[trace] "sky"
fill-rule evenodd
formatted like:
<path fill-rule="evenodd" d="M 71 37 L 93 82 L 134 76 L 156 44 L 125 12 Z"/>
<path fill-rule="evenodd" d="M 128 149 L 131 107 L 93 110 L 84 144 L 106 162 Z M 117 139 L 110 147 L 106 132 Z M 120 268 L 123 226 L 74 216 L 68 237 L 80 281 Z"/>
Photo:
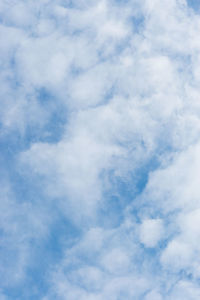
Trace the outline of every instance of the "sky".
<path fill-rule="evenodd" d="M 0 9 L 0 191 L 0 300 L 200 300 L 200 94 L 200 2 L 196 0 L 54 0 L 0 0 Z"/>

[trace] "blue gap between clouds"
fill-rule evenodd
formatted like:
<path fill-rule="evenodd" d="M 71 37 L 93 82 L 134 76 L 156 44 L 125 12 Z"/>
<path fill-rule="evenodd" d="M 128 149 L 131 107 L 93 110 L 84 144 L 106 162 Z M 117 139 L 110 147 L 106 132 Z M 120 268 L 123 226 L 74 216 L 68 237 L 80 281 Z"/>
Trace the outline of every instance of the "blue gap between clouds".
<path fill-rule="evenodd" d="M 30 126 L 28 127 L 24 136 L 21 135 L 15 131 L 2 137 L 0 142 L 1 160 L 1 166 L 2 174 L 9 178 L 13 192 L 16 197 L 16 201 L 19 205 L 24 202 L 31 203 L 36 206 L 38 201 L 40 201 L 40 205 L 46 203 L 45 198 L 38 187 L 31 178 L 31 173 L 27 178 L 27 174 L 23 175 L 20 171 L 20 167 L 17 163 L 16 158 L 19 153 L 28 149 L 32 143 L 39 142 L 44 142 L 53 143 L 58 142 L 62 135 L 66 121 L 66 111 L 62 107 L 56 106 L 56 110 L 52 114 L 49 121 L 44 128 L 37 128 L 37 126 Z M 73 225 L 63 216 L 56 217 L 55 207 L 51 207 L 52 209 L 49 213 L 54 215 L 56 219 L 50 230 L 49 236 L 45 239 L 32 241 L 33 254 L 32 261 L 34 262 L 27 271 L 27 278 L 24 286 L 19 285 L 5 290 L 5 293 L 10 297 L 17 299 L 36 299 L 40 298 L 39 294 L 45 293 L 47 287 L 45 270 L 51 265 L 57 262 L 62 255 L 62 239 L 68 237 L 68 240 L 72 241 L 80 235 L 80 233 L 77 228 Z M 39 101 L 44 105 L 48 105 L 50 101 L 54 101 L 45 89 L 39 90 Z M 49 132 L 48 136 L 42 134 L 45 131 Z"/>
<path fill-rule="evenodd" d="M 105 200 L 101 208 L 99 216 L 99 222 L 106 227 L 117 227 L 123 222 L 124 218 L 124 209 L 142 192 L 145 187 L 148 180 L 149 173 L 156 169 L 158 167 L 159 163 L 156 157 L 152 157 L 152 159 L 147 162 L 144 166 L 137 169 L 133 170 L 132 174 L 129 174 L 126 178 L 116 177 L 114 171 L 110 171 L 108 175 L 109 180 L 112 186 L 104 192 L 103 197 Z M 107 175 L 106 174 L 102 174 L 102 178 Z M 138 212 L 133 212 L 136 214 Z"/>
<path fill-rule="evenodd" d="M 187 2 L 188 6 L 192 8 L 194 11 L 199 12 L 200 12 L 200 1 L 198 0 L 187 0 Z"/>
<path fill-rule="evenodd" d="M 48 90 L 44 88 L 40 88 L 37 92 L 37 96 L 38 100 L 43 107 L 48 107 L 46 108 L 51 107 L 50 116 L 49 120 L 48 121 L 43 130 L 43 135 L 41 135 L 40 140 L 42 142 L 55 143 L 59 141 L 60 140 L 65 129 L 65 125 L 67 124 L 68 114 L 68 112 L 65 106 L 61 103 L 53 96 L 51 94 Z M 34 137 L 34 131 L 32 134 L 30 129 L 29 127 L 29 135 L 30 137 Z"/>
<path fill-rule="evenodd" d="M 43 128 L 38 127 L 37 124 L 29 125 L 26 129 L 24 134 L 21 134 L 17 131 L 13 130 L 7 134 L 1 137 L 0 143 L 1 165 L 3 170 L 6 170 L 6 172 L 9 176 L 12 187 L 15 195 L 18 195 L 18 200 L 23 202 L 26 201 L 32 201 L 36 197 L 41 196 L 38 189 L 31 180 L 27 180 L 26 176 L 24 176 L 21 173 L 19 164 L 17 164 L 17 157 L 20 153 L 29 149 L 31 145 L 38 142 L 57 143 L 61 138 L 64 131 L 67 120 L 67 112 L 63 107 L 58 105 L 51 113 L 48 121 Z M 41 104 L 48 107 L 54 99 L 51 96 L 46 90 L 42 89 L 39 92 L 38 98 Z"/>
<path fill-rule="evenodd" d="M 43 293 L 45 295 L 50 287 L 50 283 L 46 280 L 49 275 L 45 271 L 50 269 L 58 263 L 63 255 L 63 249 L 69 248 L 73 245 L 77 238 L 81 236 L 80 230 L 67 220 L 65 216 L 58 214 L 56 217 L 56 221 L 51 228 L 49 238 L 42 244 L 40 240 L 35 246 L 35 249 L 33 259 L 34 263 L 29 267 L 27 274 L 27 278 L 29 278 L 29 285 L 38 289 L 38 296 Z M 36 250 L 39 248 L 39 251 Z"/>

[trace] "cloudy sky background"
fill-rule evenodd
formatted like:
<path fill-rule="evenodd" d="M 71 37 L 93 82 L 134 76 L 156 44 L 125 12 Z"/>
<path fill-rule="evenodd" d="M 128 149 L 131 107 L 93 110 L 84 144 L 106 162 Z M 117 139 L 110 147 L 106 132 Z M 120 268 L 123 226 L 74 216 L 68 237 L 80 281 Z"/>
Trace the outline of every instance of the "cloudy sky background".
<path fill-rule="evenodd" d="M 55 1 L 43 0 L 1 0 L 0 5 L 0 89 L 1 98 L 0 119 L 0 282 L 0 300 L 159 300 L 200 300 L 200 98 L 200 2 L 196 0 L 100 0 L 59 0 Z"/>

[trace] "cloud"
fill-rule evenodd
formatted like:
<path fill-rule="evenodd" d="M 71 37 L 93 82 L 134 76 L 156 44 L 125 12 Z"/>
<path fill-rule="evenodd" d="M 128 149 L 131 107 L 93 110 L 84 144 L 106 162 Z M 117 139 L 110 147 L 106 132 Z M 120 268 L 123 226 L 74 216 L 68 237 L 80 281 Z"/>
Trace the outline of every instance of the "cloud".
<path fill-rule="evenodd" d="M 32 245 L 33 241 L 38 242 L 42 240 L 47 233 L 49 221 L 47 215 L 38 210 L 40 207 L 34 207 L 33 204 L 23 201 L 20 203 L 16 200 L 11 188 L 8 184 L 8 179 L 6 175 L 3 182 L 1 178 L 1 218 L 0 225 L 1 243 L 0 258 L 1 256 L 0 272 L 2 275 L 1 286 L 2 290 L 9 291 L 11 285 L 18 287 L 24 279 L 27 270 L 27 266 L 32 264 L 31 254 L 35 246 Z M 7 295 L 7 292 L 4 294 Z"/>
<path fill-rule="evenodd" d="M 0 123 L 1 154 L 2 170 L 0 174 L 2 194 L 0 232 L 2 239 L 0 273 L 2 277 L 2 299 L 66 299 L 70 300 L 139 299 L 157 300 L 164 299 L 198 299 L 200 291 L 198 285 L 199 272 L 198 241 L 200 235 L 199 226 L 199 174 L 200 156 L 199 131 L 200 127 L 199 84 L 199 38 L 200 17 L 192 2 L 182 0 L 146 1 L 65 1 L 59 0 L 56 4 L 46 0 L 24 2 L 4 1 L 0 4 L 1 60 L 0 84 L 1 102 Z"/>
<path fill-rule="evenodd" d="M 163 233 L 163 227 L 162 220 L 158 219 L 147 219 L 149 220 L 144 220 L 142 224 L 141 223 L 140 234 L 140 239 L 143 244 L 147 247 L 155 247 L 159 241 L 162 237 Z"/>

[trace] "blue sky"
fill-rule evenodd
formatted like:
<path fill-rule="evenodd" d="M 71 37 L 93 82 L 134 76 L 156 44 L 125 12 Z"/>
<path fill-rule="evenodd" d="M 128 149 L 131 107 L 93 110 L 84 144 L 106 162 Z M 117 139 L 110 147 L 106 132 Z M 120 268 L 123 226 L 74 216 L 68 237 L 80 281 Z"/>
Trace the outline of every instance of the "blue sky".
<path fill-rule="evenodd" d="M 200 29 L 199 1 L 171 0 L 127 0 L 51 1 L 47 0 L 11 1 L 1 0 L 0 7 L 0 89 L 1 98 L 0 121 L 0 278 L 0 300 L 181 300 L 200 300 L 199 280 L 200 276 L 199 244 L 200 234 L 200 192 L 199 185 L 200 151 L 200 51 L 199 33 Z"/>

